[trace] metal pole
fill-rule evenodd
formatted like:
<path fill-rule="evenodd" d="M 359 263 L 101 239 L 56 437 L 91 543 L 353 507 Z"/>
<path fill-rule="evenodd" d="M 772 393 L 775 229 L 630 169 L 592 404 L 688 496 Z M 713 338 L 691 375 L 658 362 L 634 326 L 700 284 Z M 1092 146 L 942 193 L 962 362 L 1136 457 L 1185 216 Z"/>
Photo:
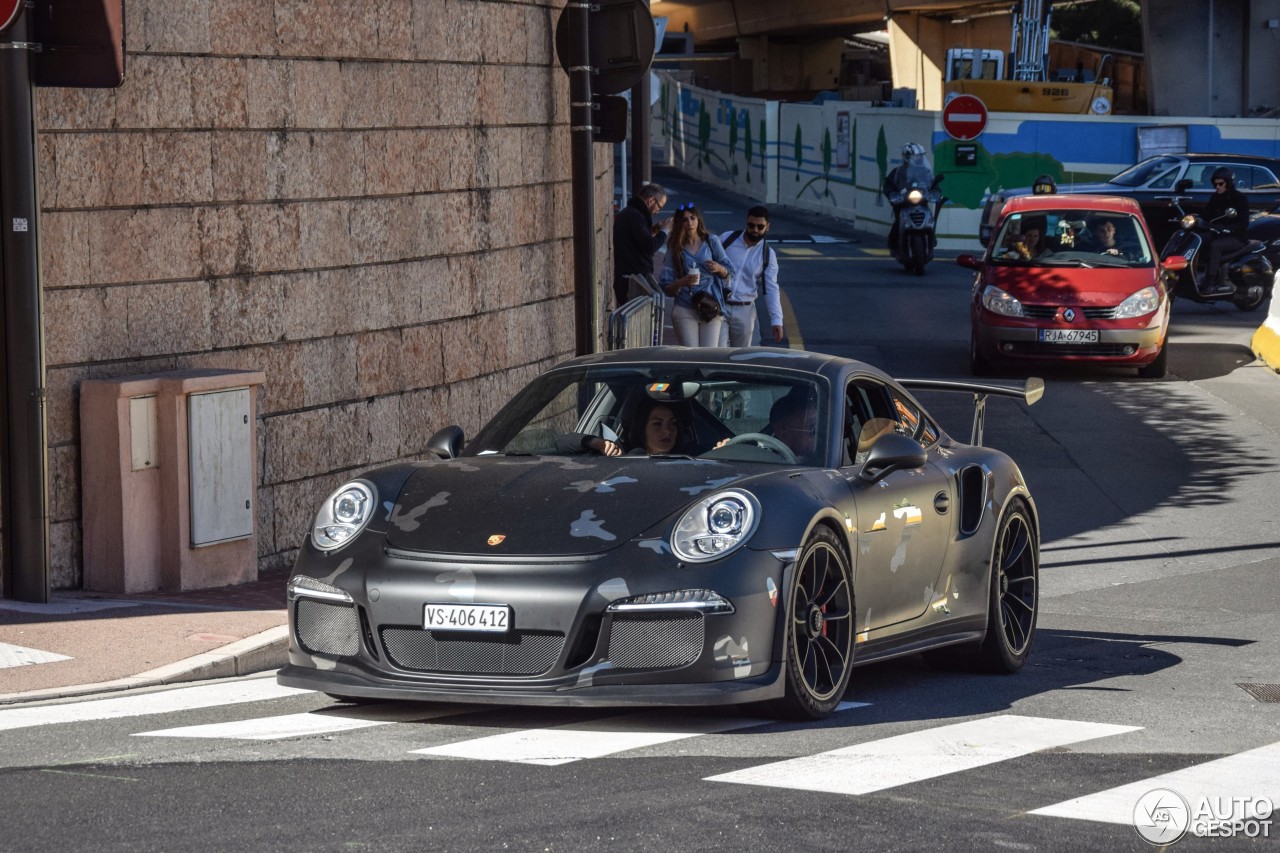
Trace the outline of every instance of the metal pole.
<path fill-rule="evenodd" d="M 594 153 L 592 86 L 589 46 L 589 3 L 577 0 L 567 4 L 568 13 L 573 16 L 570 20 L 570 58 L 569 62 L 571 151 L 576 355 L 593 354 L 597 343 L 596 318 L 598 302 L 595 263 L 595 220 Z"/>
<path fill-rule="evenodd" d="M 651 74 L 647 70 L 631 91 L 631 143 L 632 147 L 631 168 L 632 172 L 631 195 L 637 196 L 641 188 L 652 180 L 650 131 L 651 109 Z"/>
<path fill-rule="evenodd" d="M 23 12 L 0 42 L 0 249 L 3 320 L 0 324 L 0 352 L 4 357 L 0 393 L 5 415 L 0 420 L 0 498 L 3 502 L 3 568 L 5 597 L 41 603 L 49 601 L 47 459 L 42 294 L 39 266 L 38 215 L 36 191 L 34 97 L 29 70 L 28 13 Z"/>

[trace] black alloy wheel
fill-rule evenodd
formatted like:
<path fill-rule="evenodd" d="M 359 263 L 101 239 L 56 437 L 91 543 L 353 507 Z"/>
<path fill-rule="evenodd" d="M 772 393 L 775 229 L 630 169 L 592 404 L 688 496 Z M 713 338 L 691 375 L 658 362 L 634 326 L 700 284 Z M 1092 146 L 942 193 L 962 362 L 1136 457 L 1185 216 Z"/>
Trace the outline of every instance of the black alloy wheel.
<path fill-rule="evenodd" d="M 786 695 L 775 706 L 776 714 L 791 719 L 811 720 L 825 718 L 838 706 L 849 683 L 853 660 L 855 625 L 854 596 L 849 562 L 837 535 L 828 527 L 818 526 L 804 547 L 797 562 L 788 598 L 785 627 L 786 641 Z"/>
<path fill-rule="evenodd" d="M 923 657 L 928 664 L 940 669 L 1003 673 L 1015 673 L 1022 667 L 1029 653 L 1034 635 L 1038 611 L 1038 544 L 1026 504 L 1015 498 L 1002 517 L 994 539 L 986 632 L 981 642 L 948 646 L 924 652 Z"/>
<path fill-rule="evenodd" d="M 979 662 L 986 671 L 1010 673 L 1017 672 L 1025 662 L 1033 640 L 1038 614 L 1038 543 L 1025 504 L 1016 498 L 1002 517 L 995 541 L 993 557 L 990 607 L 987 632 L 980 649 Z"/>

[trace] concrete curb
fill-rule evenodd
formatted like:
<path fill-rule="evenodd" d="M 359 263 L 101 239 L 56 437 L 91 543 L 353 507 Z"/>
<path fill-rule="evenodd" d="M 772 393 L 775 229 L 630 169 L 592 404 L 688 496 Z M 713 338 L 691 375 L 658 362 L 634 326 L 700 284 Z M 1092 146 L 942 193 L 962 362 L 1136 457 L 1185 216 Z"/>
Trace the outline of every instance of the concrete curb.
<path fill-rule="evenodd" d="M 69 698 L 148 687 L 154 687 L 192 681 L 242 676 L 282 667 L 286 663 L 289 638 L 288 625 L 280 625 L 209 652 L 204 653 L 133 676 L 106 682 L 43 689 L 21 693 L 0 695 L 0 705 Z"/>
<path fill-rule="evenodd" d="M 1280 371 L 1280 299 L 1273 295 L 1270 306 L 1269 315 L 1263 326 L 1258 329 L 1252 339 L 1251 347 L 1255 355 L 1262 360 L 1270 367 L 1275 370 Z"/>

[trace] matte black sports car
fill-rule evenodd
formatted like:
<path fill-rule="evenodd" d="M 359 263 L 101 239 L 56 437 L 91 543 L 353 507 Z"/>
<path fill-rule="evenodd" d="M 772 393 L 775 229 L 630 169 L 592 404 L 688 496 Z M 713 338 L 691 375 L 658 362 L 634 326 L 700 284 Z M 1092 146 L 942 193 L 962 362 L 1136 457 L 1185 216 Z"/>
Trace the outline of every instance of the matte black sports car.
<path fill-rule="evenodd" d="M 1016 672 L 1031 649 L 1037 614 L 1038 524 L 1035 506 L 1018 467 L 1005 454 L 979 446 L 986 394 L 999 393 L 1035 402 L 1044 384 L 897 381 L 861 362 L 791 350 L 651 348 L 575 358 L 543 374 L 517 395 L 465 446 L 457 426 L 439 431 L 429 444 L 440 460 L 380 467 L 339 487 L 320 507 L 288 585 L 291 650 L 278 682 L 353 700 L 373 698 L 546 705 L 686 705 L 769 702 L 780 716 L 818 718 L 832 711 L 847 689 L 852 666 L 916 652 L 993 671 Z M 951 439 L 904 388 L 954 389 L 975 394 L 974 446 Z"/>

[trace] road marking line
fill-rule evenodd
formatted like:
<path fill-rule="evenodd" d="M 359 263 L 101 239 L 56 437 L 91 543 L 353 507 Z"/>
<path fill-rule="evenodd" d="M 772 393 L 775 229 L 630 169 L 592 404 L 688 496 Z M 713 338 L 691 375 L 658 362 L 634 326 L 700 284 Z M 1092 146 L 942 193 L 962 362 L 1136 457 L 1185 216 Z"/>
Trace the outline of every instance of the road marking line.
<path fill-rule="evenodd" d="M 1166 788 L 1180 794 L 1194 810 L 1201 798 L 1220 798 L 1224 801 L 1232 797 L 1258 798 L 1267 796 L 1274 803 L 1280 802 L 1280 742 L 1250 750 L 1164 774 L 1034 810 L 1028 813 L 1116 824 L 1132 824 L 1134 808 L 1140 797 L 1153 789 Z"/>
<path fill-rule="evenodd" d="M 249 740 L 278 740 L 349 731 L 404 722 L 414 722 L 460 714 L 474 709 L 468 707 L 456 706 L 445 709 L 427 709 L 408 703 L 379 707 L 347 708 L 283 715 L 254 719 L 182 727 L 137 733 L 133 736 L 203 738 Z"/>
<path fill-rule="evenodd" d="M 684 718 L 677 721 L 650 711 L 582 723 L 570 724 L 543 729 L 517 731 L 413 751 L 414 754 L 554 766 L 704 735 L 769 724 L 772 720 L 744 718 Z M 842 703 L 838 710 L 862 707 L 867 703 Z"/>
<path fill-rule="evenodd" d="M 273 678 L 259 678 L 223 684 L 214 684 L 129 696 L 109 698 L 49 706 L 24 706 L 0 710 L 0 731 L 53 724 L 81 722 L 175 712 L 230 704 L 253 702 L 306 694 L 314 691 L 279 686 Z"/>
<path fill-rule="evenodd" d="M 68 656 L 37 649 L 33 649 L 10 644 L 0 643 L 0 669 L 54 662 L 72 659 Z"/>
<path fill-rule="evenodd" d="M 972 769 L 1070 743 L 1139 730 L 1134 727 L 1008 715 L 1002 715 L 873 741 L 810 756 L 761 765 L 711 777 L 706 780 L 854 795 L 860 795 Z"/>

